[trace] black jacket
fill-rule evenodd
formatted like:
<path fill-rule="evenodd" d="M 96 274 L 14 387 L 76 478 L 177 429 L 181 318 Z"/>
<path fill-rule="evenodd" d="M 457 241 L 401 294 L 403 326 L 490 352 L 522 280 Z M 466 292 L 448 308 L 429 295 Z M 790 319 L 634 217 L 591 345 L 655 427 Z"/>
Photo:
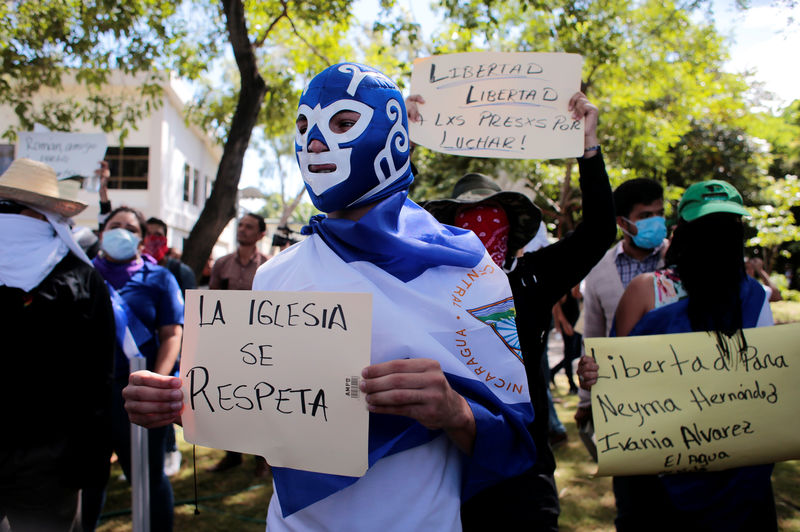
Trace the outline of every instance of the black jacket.
<path fill-rule="evenodd" d="M 114 318 L 107 288 L 100 274 L 91 266 L 69 253 L 38 286 L 29 292 L 6 286 L 0 286 L 0 335 L 4 344 L 0 355 L 0 418 L 1 422 L 0 453 L 28 449 L 40 445 L 63 446 L 60 460 L 63 465 L 61 477 L 68 486 L 83 487 L 104 480 L 109 452 L 103 449 L 110 429 L 111 379 L 115 339 Z"/>
<path fill-rule="evenodd" d="M 537 471 L 553 473 L 555 462 L 548 444 L 548 410 L 546 392 L 549 382 L 542 370 L 541 358 L 546 355 L 543 351 L 546 336 L 550 327 L 553 306 L 574 286 L 578 284 L 597 263 L 612 244 L 616 236 L 615 216 L 612 193 L 602 154 L 588 159 L 578 158 L 583 210 L 583 219 L 571 235 L 551 245 L 523 255 L 518 261 L 516 266 L 508 275 L 515 303 L 517 328 L 535 414 L 533 434 L 537 449 Z"/>
<path fill-rule="evenodd" d="M 572 235 L 547 247 L 523 255 L 508 276 L 515 303 L 517 330 L 526 371 L 531 400 L 535 413 L 535 420 L 530 429 L 537 449 L 537 462 L 532 468 L 483 491 L 461 505 L 462 527 L 465 532 L 491 530 L 508 527 L 523 530 L 549 531 L 558 530 L 559 502 L 554 480 L 555 460 L 549 445 L 547 390 L 549 383 L 542 370 L 542 361 L 545 335 L 549 332 L 553 305 L 574 286 L 580 282 L 600 259 L 613 242 L 616 235 L 613 199 L 602 155 L 598 155 L 589 159 L 578 159 L 580 171 L 580 187 L 583 199 L 583 219 Z"/>

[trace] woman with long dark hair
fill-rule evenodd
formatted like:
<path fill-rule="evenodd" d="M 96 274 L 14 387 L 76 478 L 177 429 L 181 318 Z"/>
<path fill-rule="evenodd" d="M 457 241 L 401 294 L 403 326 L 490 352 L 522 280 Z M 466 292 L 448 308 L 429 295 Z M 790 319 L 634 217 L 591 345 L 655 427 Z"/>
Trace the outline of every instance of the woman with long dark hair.
<path fill-rule="evenodd" d="M 772 325 L 772 317 L 766 292 L 760 284 L 745 274 L 743 258 L 744 231 L 741 217 L 748 214 L 736 189 L 724 181 L 707 181 L 689 186 L 682 198 L 678 210 L 679 218 L 667 262 L 674 265 L 669 274 L 670 293 L 664 290 L 663 273 L 641 275 L 630 284 L 617 309 L 617 334 L 632 336 L 708 331 L 714 333 L 721 348 L 727 351 L 731 337 L 738 346 L 748 344 L 743 329 Z M 772 464 L 710 472 L 690 473 L 663 476 L 649 475 L 614 477 L 613 482 L 618 514 L 616 520 L 617 530 L 776 530 L 777 524 L 771 482 Z M 596 382 L 598 365 L 591 358 L 584 356 L 579 363 L 578 372 L 582 387 L 589 389 Z"/>

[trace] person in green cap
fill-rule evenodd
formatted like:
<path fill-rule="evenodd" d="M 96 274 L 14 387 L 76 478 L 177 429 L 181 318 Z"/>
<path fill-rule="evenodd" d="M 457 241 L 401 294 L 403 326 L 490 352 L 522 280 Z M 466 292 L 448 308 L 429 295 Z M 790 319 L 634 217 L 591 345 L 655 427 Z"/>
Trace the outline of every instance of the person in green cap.
<path fill-rule="evenodd" d="M 767 294 L 762 285 L 744 273 L 744 228 L 742 217 L 748 215 L 738 191 L 726 181 L 712 180 L 690 185 L 678 205 L 679 220 L 666 259 L 669 268 L 638 276 L 628 286 L 618 306 L 612 336 L 635 336 L 705 331 L 714 332 L 720 342 L 724 336 L 737 336 L 741 342 L 745 342 L 743 329 L 773 325 Z M 713 472 L 685 473 L 664 476 L 648 475 L 614 477 L 613 484 L 618 514 L 615 521 L 617 530 L 777 530 L 777 523 L 771 483 L 772 463 Z M 597 382 L 598 365 L 592 358 L 585 356 L 579 362 L 578 373 L 582 388 L 589 389 Z"/>
<path fill-rule="evenodd" d="M 687 296 L 675 267 L 678 253 L 681 248 L 681 236 L 687 222 L 692 222 L 706 215 L 714 213 L 727 213 L 739 216 L 748 216 L 748 212 L 743 206 L 741 196 L 735 188 L 725 181 L 712 180 L 690 185 L 682 197 L 678 208 L 679 224 L 665 257 L 665 268 L 640 275 L 633 279 L 620 300 L 615 317 L 615 330 L 617 336 L 627 336 L 636 323 L 649 311 L 679 300 Z"/>

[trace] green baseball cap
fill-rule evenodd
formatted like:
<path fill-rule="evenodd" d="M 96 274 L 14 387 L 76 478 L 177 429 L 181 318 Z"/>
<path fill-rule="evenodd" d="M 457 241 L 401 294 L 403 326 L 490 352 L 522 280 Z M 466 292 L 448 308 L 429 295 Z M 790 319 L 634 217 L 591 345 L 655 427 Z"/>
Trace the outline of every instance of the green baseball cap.
<path fill-rule="evenodd" d="M 737 189 L 725 181 L 717 180 L 710 180 L 691 185 L 687 188 L 680 201 L 678 208 L 679 217 L 687 221 L 692 221 L 708 214 L 721 212 L 749 216 L 749 212 L 744 208 L 742 198 Z"/>

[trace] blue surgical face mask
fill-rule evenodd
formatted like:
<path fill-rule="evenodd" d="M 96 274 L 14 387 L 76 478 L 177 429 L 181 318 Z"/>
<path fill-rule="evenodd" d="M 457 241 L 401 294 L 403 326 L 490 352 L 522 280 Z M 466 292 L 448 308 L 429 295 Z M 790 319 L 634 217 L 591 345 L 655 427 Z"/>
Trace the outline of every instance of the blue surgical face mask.
<path fill-rule="evenodd" d="M 408 135 L 406 111 L 402 95 L 396 85 L 384 75 L 371 67 L 352 63 L 344 63 L 329 67 L 314 78 L 300 100 L 298 115 L 306 118 L 307 126 L 304 132 L 297 131 L 295 140 L 297 160 L 311 200 L 318 209 L 327 213 L 375 202 L 409 186 L 413 178 L 410 169 L 410 144 Z M 341 133 L 332 132 L 329 121 L 340 111 L 355 111 L 361 116 L 348 131 Z M 320 140 L 329 150 L 315 154 L 308 150 L 311 140 Z M 310 167 L 316 165 L 335 165 L 335 171 L 311 172 Z"/>
<path fill-rule="evenodd" d="M 120 261 L 131 259 L 136 256 L 137 251 L 140 238 L 127 230 L 122 228 L 116 228 L 104 232 L 102 235 L 101 248 L 109 257 L 115 260 Z"/>
<path fill-rule="evenodd" d="M 665 219 L 659 216 L 653 216 L 637 221 L 635 224 L 627 218 L 622 218 L 637 227 L 637 234 L 633 235 L 627 231 L 622 230 L 632 238 L 634 244 L 641 249 L 653 249 L 659 246 L 665 238 L 667 233 Z"/>

